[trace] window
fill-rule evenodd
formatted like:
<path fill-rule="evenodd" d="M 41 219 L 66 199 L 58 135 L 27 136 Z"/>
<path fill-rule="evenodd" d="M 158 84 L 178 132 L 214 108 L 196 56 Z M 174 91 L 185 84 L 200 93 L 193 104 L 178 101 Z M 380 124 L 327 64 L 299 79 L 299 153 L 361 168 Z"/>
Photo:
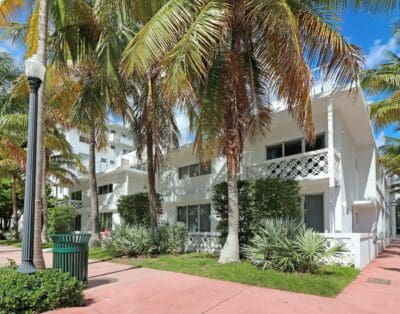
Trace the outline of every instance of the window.
<path fill-rule="evenodd" d="M 111 130 L 111 134 L 116 134 L 116 131 L 112 129 Z"/>
<path fill-rule="evenodd" d="M 110 165 L 114 165 L 115 163 L 115 161 L 111 160 L 110 161 Z"/>
<path fill-rule="evenodd" d="M 80 135 L 79 137 L 79 141 L 83 143 L 89 144 L 90 143 L 89 138 L 83 135 Z"/>
<path fill-rule="evenodd" d="M 81 215 L 77 215 L 75 218 L 74 226 L 74 230 L 77 231 L 81 231 L 81 217 L 82 219 Z"/>
<path fill-rule="evenodd" d="M 108 194 L 113 192 L 113 184 L 107 184 L 109 185 L 104 185 L 99 187 L 98 190 L 99 195 Z"/>
<path fill-rule="evenodd" d="M 187 167 L 180 167 L 179 170 L 179 179 L 183 179 L 189 177 L 189 168 Z"/>
<path fill-rule="evenodd" d="M 294 140 L 296 141 L 285 142 L 284 145 L 284 152 L 285 156 L 289 156 L 302 153 L 302 140 Z"/>
<path fill-rule="evenodd" d="M 189 232 L 211 232 L 211 204 L 203 204 L 201 205 L 197 205 L 181 206 L 177 207 L 177 221 L 181 222 L 186 224 Z"/>
<path fill-rule="evenodd" d="M 283 157 L 282 143 L 278 145 L 268 146 L 267 149 L 267 160 L 269 160 Z"/>
<path fill-rule="evenodd" d="M 207 161 L 207 162 L 200 163 L 200 175 L 212 174 L 211 173 L 211 161 Z"/>
<path fill-rule="evenodd" d="M 317 135 L 314 145 L 307 143 L 305 139 L 300 139 L 284 142 L 266 147 L 266 159 L 269 160 L 303 153 L 306 152 L 322 149 L 326 147 L 325 138 L 325 134 L 323 133 Z M 304 141 L 304 146 L 303 144 Z"/>
<path fill-rule="evenodd" d="M 127 152 L 128 151 L 124 149 L 123 152 L 123 154 L 126 154 Z"/>
<path fill-rule="evenodd" d="M 311 151 L 317 150 L 325 148 L 325 134 L 320 134 L 316 136 L 316 139 L 314 145 L 310 145 L 310 144 L 306 142 L 306 149 L 305 147 L 306 152 Z"/>
<path fill-rule="evenodd" d="M 211 173 L 211 161 L 207 161 L 202 163 L 198 163 L 182 167 L 179 167 L 178 170 L 179 179 L 184 179 L 190 177 L 194 177 L 202 175 L 206 175 Z"/>
<path fill-rule="evenodd" d="M 82 191 L 75 191 L 77 192 L 72 192 L 71 195 L 71 200 L 82 201 Z"/>
<path fill-rule="evenodd" d="M 189 173 L 190 177 L 192 177 L 199 176 L 200 174 L 199 168 L 199 164 L 194 164 L 189 166 Z"/>
<path fill-rule="evenodd" d="M 306 226 L 320 232 L 324 232 L 323 213 L 323 195 L 321 194 L 319 195 L 306 195 L 304 201 L 304 222 Z"/>
<path fill-rule="evenodd" d="M 121 132 L 122 137 L 126 138 L 127 137 L 126 134 L 122 133 Z"/>
<path fill-rule="evenodd" d="M 111 144 L 111 149 L 114 150 L 116 149 L 116 147 L 112 145 Z"/>
<path fill-rule="evenodd" d="M 100 162 L 106 163 L 107 161 L 107 159 L 103 158 L 101 158 Z"/>
<path fill-rule="evenodd" d="M 106 229 L 108 230 L 112 230 L 112 213 L 100 213 L 99 221 L 100 225 L 100 231 L 105 231 Z"/>

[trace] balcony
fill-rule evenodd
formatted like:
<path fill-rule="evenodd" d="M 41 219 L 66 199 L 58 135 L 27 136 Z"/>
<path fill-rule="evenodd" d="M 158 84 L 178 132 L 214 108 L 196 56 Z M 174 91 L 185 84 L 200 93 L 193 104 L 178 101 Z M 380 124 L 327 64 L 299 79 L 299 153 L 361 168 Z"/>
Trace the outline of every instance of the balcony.
<path fill-rule="evenodd" d="M 110 133 L 109 136 L 109 141 L 111 144 L 115 143 L 122 144 L 128 146 L 133 147 L 133 141 L 131 138 L 122 136 L 121 134 L 114 133 Z"/>
<path fill-rule="evenodd" d="M 328 159 L 328 149 L 323 149 L 319 150 L 296 155 L 269 160 L 256 164 L 247 166 L 245 170 L 248 178 L 257 177 L 272 177 L 287 178 L 299 180 L 310 179 L 317 179 L 328 178 L 329 174 Z"/>
<path fill-rule="evenodd" d="M 69 206 L 73 207 L 77 209 L 79 209 L 83 208 L 83 206 L 82 201 L 78 200 L 61 200 L 56 202 L 57 206 Z"/>

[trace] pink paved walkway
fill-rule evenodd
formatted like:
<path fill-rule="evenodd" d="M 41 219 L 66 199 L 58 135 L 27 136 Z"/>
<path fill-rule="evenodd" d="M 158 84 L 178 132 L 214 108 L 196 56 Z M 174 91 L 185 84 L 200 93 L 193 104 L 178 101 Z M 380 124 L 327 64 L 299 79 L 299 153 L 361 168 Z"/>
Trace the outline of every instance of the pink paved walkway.
<path fill-rule="evenodd" d="M 347 313 L 400 313 L 400 241 L 395 241 L 361 273 L 357 279 L 335 298 L 327 298 L 249 286 L 176 273 L 139 268 L 107 262 L 90 262 L 90 274 L 89 287 L 85 292 L 86 306 L 81 308 L 63 309 L 53 312 L 58 314 L 67 313 L 187 313 L 328 313 L 340 314 Z M 4 263 L 8 257 L 19 260 L 19 252 L 16 248 L 0 247 L 0 264 Z M 390 285 L 386 285 L 366 282 L 370 278 L 377 278 L 391 280 Z M 51 254 L 46 253 L 46 259 L 50 266 Z"/>

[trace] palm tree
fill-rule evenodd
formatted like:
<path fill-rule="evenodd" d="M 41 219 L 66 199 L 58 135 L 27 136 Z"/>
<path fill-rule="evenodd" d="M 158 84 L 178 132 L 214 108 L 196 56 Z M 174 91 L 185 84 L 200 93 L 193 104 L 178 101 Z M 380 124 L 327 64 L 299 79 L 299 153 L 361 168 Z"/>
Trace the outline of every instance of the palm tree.
<path fill-rule="evenodd" d="M 132 35 L 130 28 L 131 23 L 129 1 L 122 0 L 114 1 L 98 0 L 88 4 L 91 13 L 87 13 L 90 22 L 83 22 L 75 27 L 80 36 L 76 42 L 76 46 L 69 45 L 68 49 L 55 51 L 55 64 L 62 65 L 53 97 L 69 108 L 68 119 L 71 126 L 76 127 L 89 138 L 89 173 L 91 197 L 91 226 L 92 232 L 89 246 L 93 247 L 99 245 L 100 235 L 98 219 L 99 211 L 95 162 L 96 151 L 105 147 L 107 140 L 107 132 L 106 121 L 110 112 L 115 113 L 125 119 L 132 114 L 127 95 L 128 86 L 121 76 L 119 70 L 120 55 Z M 74 64 L 70 66 L 66 61 L 77 51 Z M 59 37 L 63 38 L 63 30 L 59 30 Z M 71 30 L 67 29 L 68 35 Z"/>
<path fill-rule="evenodd" d="M 164 73 L 163 88 L 165 97 L 172 102 L 185 100 L 196 138 L 195 148 L 200 157 L 205 154 L 214 156 L 220 151 L 227 159 L 229 229 L 228 236 L 220 256 L 220 263 L 239 261 L 237 177 L 243 145 L 246 139 L 254 140 L 268 132 L 271 115 L 269 100 L 278 98 L 283 101 L 310 141 L 314 138 L 310 98 L 313 76 L 307 62 L 324 69 L 324 78 L 338 87 L 356 80 L 362 68 L 362 54 L 358 48 L 350 44 L 336 31 L 338 24 L 337 12 L 345 7 L 393 8 L 393 1 L 311 1 L 289 0 L 265 1 L 258 0 L 218 1 L 194 0 L 169 0 L 135 36 L 124 52 L 123 64 L 126 75 L 145 77 L 147 70 L 161 63 Z"/>
<path fill-rule="evenodd" d="M 362 86 L 369 92 L 376 94 L 380 94 L 390 96 L 383 100 L 372 104 L 370 107 L 370 112 L 371 118 L 377 127 L 380 128 L 396 123 L 400 123 L 400 57 L 393 53 L 388 53 L 387 62 L 380 65 L 376 68 L 365 71 L 362 82 Z"/>
<path fill-rule="evenodd" d="M 390 175 L 395 175 L 399 176 L 400 174 L 400 140 L 399 138 L 391 137 L 386 137 L 385 140 L 385 144 L 379 148 L 383 156 L 381 157 L 381 161 L 383 165 Z"/>
<path fill-rule="evenodd" d="M 170 148 L 179 146 L 179 131 L 176 124 L 172 106 L 169 106 L 162 98 L 160 91 L 160 86 L 161 80 L 158 70 L 148 71 L 147 83 L 145 87 L 139 81 L 136 85 L 138 88 L 136 93 L 134 93 L 134 117 L 131 123 L 133 132 L 135 137 L 136 151 L 139 160 L 142 160 L 142 155 L 144 150 L 146 151 L 147 171 L 149 190 L 150 209 L 151 223 L 152 227 L 157 227 L 158 217 L 157 194 L 155 180 L 155 176 L 161 165 L 164 155 Z"/>

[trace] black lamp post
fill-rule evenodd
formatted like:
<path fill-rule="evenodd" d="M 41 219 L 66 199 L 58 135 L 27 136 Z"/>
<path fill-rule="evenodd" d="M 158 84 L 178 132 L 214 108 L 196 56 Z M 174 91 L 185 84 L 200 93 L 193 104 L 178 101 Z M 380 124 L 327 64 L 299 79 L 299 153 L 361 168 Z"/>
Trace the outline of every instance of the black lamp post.
<path fill-rule="evenodd" d="M 27 154 L 26 171 L 25 194 L 24 204 L 23 225 L 22 258 L 22 262 L 19 268 L 19 272 L 28 274 L 36 272 L 37 270 L 33 262 L 34 227 L 35 205 L 36 166 L 37 134 L 38 110 L 38 91 L 45 75 L 46 70 L 45 66 L 41 63 L 38 55 L 34 55 L 25 62 L 26 69 L 26 75 L 27 75 L 30 87 L 29 107 L 28 140 Z"/>

